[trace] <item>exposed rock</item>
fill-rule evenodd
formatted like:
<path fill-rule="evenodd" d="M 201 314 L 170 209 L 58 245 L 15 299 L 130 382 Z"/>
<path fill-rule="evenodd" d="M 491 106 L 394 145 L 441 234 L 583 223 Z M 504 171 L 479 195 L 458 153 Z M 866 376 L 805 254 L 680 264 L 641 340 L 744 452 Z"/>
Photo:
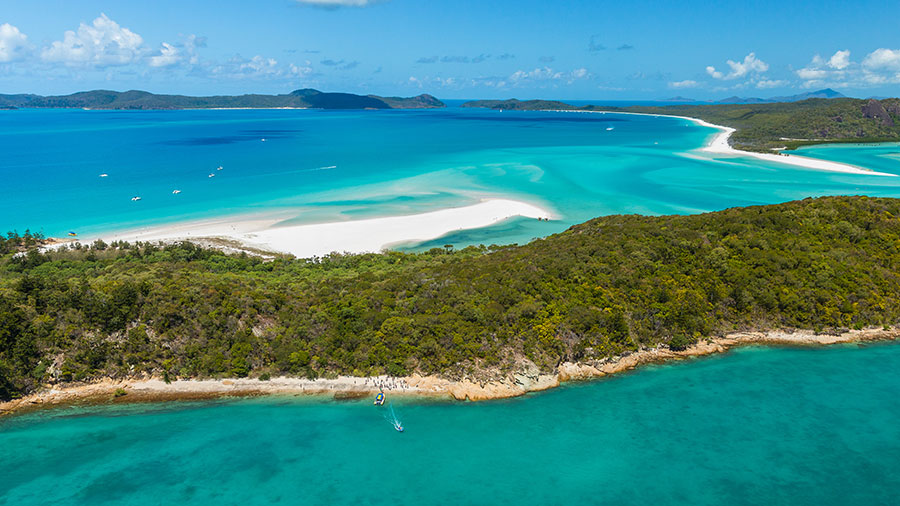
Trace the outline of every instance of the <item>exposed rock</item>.
<path fill-rule="evenodd" d="M 562 363 L 553 374 L 541 374 L 534 363 L 522 359 L 519 371 L 510 378 L 477 380 L 467 379 L 456 381 L 441 377 L 413 375 L 403 378 L 376 377 L 372 378 L 347 377 L 313 379 L 280 377 L 262 383 L 255 379 L 247 378 L 219 380 L 177 380 L 167 383 L 157 378 L 124 380 L 107 378 L 87 384 L 74 384 L 52 387 L 46 385 L 44 390 L 27 397 L 0 403 L 0 417 L 17 411 L 91 400 L 102 403 L 110 402 L 110 395 L 118 389 L 129 388 L 125 402 L 187 400 L 234 396 L 281 394 L 300 395 L 330 394 L 339 399 L 353 399 L 375 394 L 380 389 L 376 382 L 387 382 L 389 395 L 433 396 L 475 401 L 513 397 L 558 386 L 562 381 L 585 380 L 631 369 L 645 364 L 722 352 L 732 347 L 748 344 L 826 345 L 839 343 L 900 338 L 900 329 L 873 327 L 861 330 L 836 329 L 828 333 L 818 333 L 808 330 L 784 329 L 765 332 L 738 332 L 701 341 L 680 352 L 661 346 L 589 363 Z"/>
<path fill-rule="evenodd" d="M 863 116 L 866 118 L 881 120 L 881 125 L 886 126 L 894 126 L 894 122 L 887 110 L 886 110 L 879 100 L 871 99 L 862 108 Z"/>
<path fill-rule="evenodd" d="M 884 103 L 886 102 L 882 102 L 882 104 L 888 112 L 894 115 L 900 116 L 900 101 L 895 101 Z"/>
<path fill-rule="evenodd" d="M 560 382 L 579 380 L 584 380 L 605 375 L 606 374 L 592 365 L 567 362 L 562 364 L 558 368 L 558 378 Z"/>

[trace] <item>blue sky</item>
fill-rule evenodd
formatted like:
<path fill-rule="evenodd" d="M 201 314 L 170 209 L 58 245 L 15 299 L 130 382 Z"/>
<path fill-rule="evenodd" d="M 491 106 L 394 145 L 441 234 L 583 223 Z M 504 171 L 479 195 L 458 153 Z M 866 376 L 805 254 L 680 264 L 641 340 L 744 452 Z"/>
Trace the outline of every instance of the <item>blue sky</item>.
<path fill-rule="evenodd" d="M 659 99 L 678 95 L 701 99 L 741 96 L 771 96 L 831 87 L 851 96 L 900 96 L 900 1 L 808 2 L 775 1 L 665 2 L 506 0 L 312 0 L 200 1 L 0 0 L 0 93 L 60 94 L 97 88 L 191 94 L 285 93 L 300 88 L 396 95 L 428 93 L 444 98 Z"/>

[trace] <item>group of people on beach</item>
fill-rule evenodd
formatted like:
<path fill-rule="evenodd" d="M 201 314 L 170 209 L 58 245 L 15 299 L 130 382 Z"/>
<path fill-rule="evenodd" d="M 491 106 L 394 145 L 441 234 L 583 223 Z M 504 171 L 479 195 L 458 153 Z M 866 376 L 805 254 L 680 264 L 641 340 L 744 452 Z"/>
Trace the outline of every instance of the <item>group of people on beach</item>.
<path fill-rule="evenodd" d="M 382 379 L 378 378 L 366 378 L 365 383 L 367 386 L 371 380 L 372 385 L 376 387 L 380 390 L 392 390 L 397 389 L 402 390 L 406 390 L 410 388 L 406 381 L 402 379 L 386 378 Z"/>

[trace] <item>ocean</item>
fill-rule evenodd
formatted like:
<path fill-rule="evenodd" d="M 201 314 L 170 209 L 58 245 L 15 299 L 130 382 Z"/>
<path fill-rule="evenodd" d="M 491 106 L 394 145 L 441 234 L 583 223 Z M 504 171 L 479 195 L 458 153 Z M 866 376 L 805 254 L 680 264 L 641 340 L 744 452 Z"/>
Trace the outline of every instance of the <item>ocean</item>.
<path fill-rule="evenodd" d="M 552 234 L 599 215 L 622 213 L 665 214 L 713 211 L 729 207 L 780 202 L 812 196 L 846 194 L 900 197 L 900 178 L 834 173 L 784 166 L 748 158 L 701 156 L 693 152 L 717 132 L 682 119 L 645 116 L 551 112 L 512 112 L 453 107 L 430 110 L 346 111 L 298 110 L 85 111 L 73 109 L 0 111 L 0 172 L 4 185 L 4 198 L 0 200 L 0 231 L 36 231 L 59 238 L 72 231 L 85 240 L 131 229 L 219 217 L 277 214 L 285 225 L 413 214 L 472 204 L 493 196 L 529 202 L 551 210 L 557 218 L 549 222 L 517 217 L 487 228 L 460 231 L 428 243 L 404 245 L 409 250 L 434 246 L 517 243 Z M 900 146 L 889 144 L 876 149 L 868 146 L 815 147 L 802 149 L 803 154 L 858 163 L 875 170 L 900 174 Z"/>
<path fill-rule="evenodd" d="M 566 502 L 648 504 L 895 504 L 900 491 L 900 423 L 900 344 L 820 347 L 816 349 L 746 347 L 723 355 L 658 366 L 510 400 L 475 403 L 391 398 L 407 430 L 397 434 L 371 401 L 338 402 L 315 396 L 60 408 L 0 419 L 0 504 L 119 504 L 560 504 Z M 499 197 L 531 202 L 554 212 L 555 220 L 512 219 L 490 227 L 457 232 L 434 241 L 403 246 L 414 250 L 433 246 L 526 242 L 605 213 L 686 214 L 823 195 L 861 194 L 900 197 L 900 178 L 815 171 L 739 157 L 712 157 L 694 152 L 717 132 L 682 119 L 602 114 L 492 111 L 452 108 L 438 110 L 392 111 L 249 110 L 227 111 L 127 111 L 21 110 L 0 112 L 0 171 L 5 191 L 0 203 L 0 230 L 37 231 L 56 237 L 75 230 L 83 239 L 135 228 L 226 216 L 279 214 L 287 225 L 427 212 Z M 900 145 L 809 146 L 798 153 L 900 174 Z"/>
<path fill-rule="evenodd" d="M 406 430 L 398 434 L 370 399 L 343 402 L 304 397 L 284 397 L 60 408 L 0 419 L 0 504 L 16 505 L 295 504 L 326 505 L 535 504 L 849 505 L 892 505 L 900 494 L 900 423 L 900 344 L 888 343 L 806 348 L 749 347 L 714 356 L 653 366 L 591 382 L 576 383 L 514 399 L 476 403 L 390 399 Z"/>

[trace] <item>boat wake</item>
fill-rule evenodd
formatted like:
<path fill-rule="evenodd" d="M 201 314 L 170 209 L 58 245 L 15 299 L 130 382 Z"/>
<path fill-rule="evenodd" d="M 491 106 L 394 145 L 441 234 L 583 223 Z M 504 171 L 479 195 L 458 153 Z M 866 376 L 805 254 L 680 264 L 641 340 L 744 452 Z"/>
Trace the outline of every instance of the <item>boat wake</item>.
<path fill-rule="evenodd" d="M 386 421 L 388 421 L 393 427 L 393 428 L 399 432 L 403 432 L 404 430 L 402 423 L 400 419 L 396 414 L 393 407 L 392 403 L 390 403 L 387 410 L 384 411 L 383 415 Z"/>

